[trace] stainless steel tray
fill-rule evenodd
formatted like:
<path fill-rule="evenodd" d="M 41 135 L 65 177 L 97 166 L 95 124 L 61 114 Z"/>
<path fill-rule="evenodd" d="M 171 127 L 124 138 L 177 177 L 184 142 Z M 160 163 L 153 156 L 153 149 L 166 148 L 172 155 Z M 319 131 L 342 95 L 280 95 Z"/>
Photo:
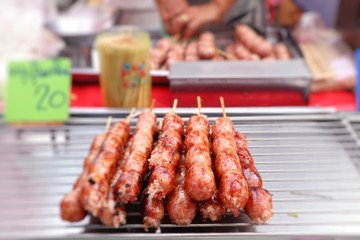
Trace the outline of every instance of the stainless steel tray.
<path fill-rule="evenodd" d="M 233 119 L 236 129 L 245 133 L 248 138 L 251 150 L 264 181 L 264 185 L 273 195 L 275 216 L 265 225 L 253 225 L 244 213 L 237 219 L 227 218 L 219 223 L 203 222 L 198 219 L 188 227 L 173 226 L 166 217 L 158 232 L 146 233 L 142 230 L 140 204 L 136 203 L 129 208 L 128 224 L 116 229 L 103 226 L 87 218 L 81 222 L 72 224 L 62 221 L 59 216 L 59 200 L 71 187 L 82 168 L 83 160 L 94 134 L 103 132 L 107 116 L 112 115 L 115 120 L 124 117 L 128 114 L 129 110 L 97 109 L 74 109 L 71 113 L 71 118 L 64 126 L 46 127 L 10 127 L 0 120 L 0 182 L 0 239 L 41 238 L 73 239 L 84 238 L 119 239 L 269 239 L 360 239 L 360 175 L 359 170 L 360 152 L 355 127 L 360 124 L 360 118 L 349 120 L 331 109 L 289 108 L 227 108 L 228 115 Z M 212 121 L 222 113 L 220 108 L 207 108 L 202 110 Z M 190 115 L 197 113 L 195 108 L 183 108 L 176 111 L 186 120 Z M 160 119 L 169 109 L 155 109 Z M 139 110 L 130 124 L 134 126 Z"/>
<path fill-rule="evenodd" d="M 292 36 L 289 30 L 284 28 L 278 28 L 267 26 L 265 30 L 264 36 L 272 43 L 274 44 L 280 41 L 284 42 L 287 46 L 292 56 L 292 59 L 298 61 L 303 58 L 302 53 L 296 42 Z M 89 65 L 91 66 L 81 68 L 77 67 L 74 67 L 71 72 L 73 81 L 79 83 L 99 82 L 99 69 L 96 69 L 93 65 Z M 233 26 L 222 26 L 214 32 L 216 36 L 217 42 L 217 47 L 224 48 L 231 43 L 234 38 L 234 30 Z M 169 78 L 170 70 L 151 70 L 150 73 L 152 80 L 153 84 L 164 85 L 169 84 Z M 151 33 L 153 41 L 156 42 L 161 37 L 160 34 Z M 252 63 L 256 62 L 257 66 L 262 65 L 266 61 L 253 61 Z M 286 70 L 286 64 L 284 67 L 283 63 L 279 63 L 279 67 Z M 188 63 L 191 67 L 192 62 L 183 62 Z M 195 61 L 200 63 L 205 61 Z M 239 60 L 238 63 L 244 62 Z M 273 61 L 275 62 L 275 66 L 278 61 Z M 88 62 L 94 62 L 89 60 L 88 60 Z M 92 55 L 93 58 L 96 55 Z"/>

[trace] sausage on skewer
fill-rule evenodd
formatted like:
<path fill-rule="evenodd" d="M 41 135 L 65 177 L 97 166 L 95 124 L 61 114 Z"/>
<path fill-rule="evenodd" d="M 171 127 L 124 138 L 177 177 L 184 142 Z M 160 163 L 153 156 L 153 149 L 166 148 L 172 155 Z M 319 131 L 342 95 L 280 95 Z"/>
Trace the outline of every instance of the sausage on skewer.
<path fill-rule="evenodd" d="M 184 161 L 180 164 L 177 175 L 177 179 L 175 189 L 167 196 L 166 207 L 168 215 L 172 223 L 178 225 L 189 225 L 194 218 L 197 212 L 197 202 L 191 199 L 186 191 L 184 187 L 186 172 Z"/>
<path fill-rule="evenodd" d="M 115 185 L 120 176 L 122 175 L 125 163 L 130 154 L 130 145 L 133 140 L 132 136 L 125 149 L 120 161 L 117 164 L 116 170 L 112 178 L 110 183 L 110 187 L 107 198 L 107 202 L 105 206 L 101 209 L 98 215 L 100 220 L 104 225 L 109 226 L 119 227 L 121 225 L 126 223 L 126 216 L 125 205 L 117 203 L 115 198 L 114 191 Z"/>
<path fill-rule="evenodd" d="M 281 60 L 287 60 L 291 58 L 290 54 L 288 50 L 288 49 L 284 43 L 276 43 L 274 47 L 274 51 L 276 59 Z"/>
<path fill-rule="evenodd" d="M 219 199 L 218 190 L 216 190 L 212 197 L 210 199 L 203 202 L 199 202 L 199 207 L 201 215 L 204 220 L 218 221 L 222 219 L 225 215 L 226 210 L 224 206 L 220 201 Z"/>
<path fill-rule="evenodd" d="M 201 59 L 212 59 L 214 58 L 216 54 L 216 50 L 215 37 L 213 33 L 209 32 L 204 32 L 200 34 L 198 42 L 198 54 Z"/>
<path fill-rule="evenodd" d="M 195 61 L 199 60 L 198 49 L 198 45 L 197 41 L 192 41 L 187 47 L 185 51 L 185 61 Z"/>
<path fill-rule="evenodd" d="M 130 118 L 117 122 L 110 130 L 107 134 L 102 147 L 102 150 L 97 159 L 93 167 L 93 171 L 89 176 L 89 184 L 82 188 L 81 195 L 82 204 L 86 210 L 90 212 L 93 216 L 97 216 L 102 207 L 106 206 L 107 196 L 110 186 L 111 177 L 115 170 L 116 164 L 119 158 L 121 157 L 122 149 L 124 147 L 128 140 L 130 132 L 130 128 L 129 124 Z M 128 116 L 131 117 L 132 113 Z"/>
<path fill-rule="evenodd" d="M 149 168 L 151 172 L 148 185 L 145 191 L 146 196 L 144 204 L 144 229 L 146 230 L 151 227 L 155 228 L 158 227 L 164 215 L 164 204 L 163 199 L 174 190 L 176 181 L 176 173 L 180 160 L 182 152 L 182 146 L 184 131 L 184 121 L 174 112 L 177 104 L 177 99 L 175 99 L 172 111 L 166 114 L 161 124 L 161 132 L 157 144 L 151 154 L 149 161 Z"/>
<path fill-rule="evenodd" d="M 184 59 L 185 49 L 183 45 L 181 44 L 174 44 L 174 46 L 173 44 L 168 52 L 167 57 L 167 59 L 165 64 L 165 68 L 168 69 L 170 69 L 171 64 L 172 64 L 175 62 L 183 61 Z"/>
<path fill-rule="evenodd" d="M 226 47 L 225 51 L 226 55 L 226 59 L 229 60 L 236 60 L 238 59 L 235 53 L 235 44 L 233 43 L 231 44 L 230 44 Z"/>
<path fill-rule="evenodd" d="M 247 145 L 247 141 L 245 137 L 242 133 L 236 131 L 235 136 L 235 140 L 237 148 L 237 154 L 240 160 L 241 165 L 243 169 L 244 175 L 249 187 L 262 187 L 262 180 L 260 175 L 254 164 L 254 161 L 252 156 L 249 150 Z"/>
<path fill-rule="evenodd" d="M 210 144 L 208 136 L 210 129 L 210 125 L 206 117 L 200 113 L 201 105 L 201 100 L 198 96 L 199 115 L 191 116 L 187 123 L 185 140 L 186 156 L 186 169 L 185 188 L 190 197 L 191 198 L 197 201 L 204 201 L 210 199 L 216 190 L 215 175 L 214 177 L 212 162 L 210 154 Z"/>
<path fill-rule="evenodd" d="M 156 115 L 151 111 L 141 113 L 138 119 L 136 126 L 136 133 L 134 134 L 132 143 L 130 145 L 130 155 L 126 160 L 123 168 L 123 172 L 117 182 L 115 187 L 114 192 L 119 203 L 124 204 L 136 201 L 141 191 L 143 179 L 145 175 L 148 166 L 148 159 L 150 155 L 153 145 L 156 128 Z"/>
<path fill-rule="evenodd" d="M 260 224 L 265 222 L 271 218 L 273 214 L 272 199 L 271 194 L 267 190 L 262 188 L 262 180 L 260 175 L 254 164 L 253 158 L 247 146 L 247 141 L 244 135 L 239 132 L 235 132 L 235 140 L 237 147 L 237 153 L 239 157 L 244 173 L 245 177 L 250 188 L 250 196 L 248 201 L 245 207 L 246 212 L 252 221 L 256 223 Z"/>
<path fill-rule="evenodd" d="M 147 194 L 147 187 L 144 191 L 144 202 L 143 209 L 144 211 L 143 216 L 144 230 L 147 231 L 151 228 L 157 228 L 160 224 L 165 214 L 165 205 L 163 201 L 163 200 L 156 199 L 156 198 Z M 162 123 L 161 121 L 156 130 L 159 134 L 161 131 L 162 127 Z M 158 142 L 155 143 L 155 149 L 158 144 Z"/>
<path fill-rule="evenodd" d="M 81 203 L 80 199 L 81 189 L 84 183 L 86 183 L 88 179 L 88 175 L 91 167 L 94 163 L 98 154 L 99 154 L 104 138 L 103 135 L 96 135 L 90 148 L 89 153 L 84 162 L 83 171 L 72 188 L 74 189 L 64 196 L 60 204 L 61 212 L 61 218 L 67 221 L 74 222 L 81 221 L 87 214 Z"/>
<path fill-rule="evenodd" d="M 240 211 L 245 205 L 249 197 L 249 190 L 243 174 L 239 159 L 236 152 L 236 144 L 234 138 L 234 127 L 232 121 L 226 116 L 223 105 L 223 117 L 216 119 L 212 127 L 212 149 L 215 155 L 215 167 L 217 176 L 220 182 L 219 195 L 220 200 L 227 210 L 231 210 L 236 218 L 239 215 Z M 221 98 L 222 106 L 223 104 L 223 99 Z"/>
<path fill-rule="evenodd" d="M 164 63 L 166 60 L 168 52 L 173 44 L 171 40 L 167 38 L 162 38 L 162 39 L 158 41 L 155 48 L 151 49 L 150 56 L 151 54 L 151 69 L 154 70 L 160 69 L 160 68 Z"/>
<path fill-rule="evenodd" d="M 144 230 L 147 231 L 151 228 L 157 228 L 160 224 L 165 214 L 165 208 L 163 200 L 160 200 L 155 198 L 148 195 L 145 196 L 144 205 L 144 219 L 143 217 L 144 225 Z"/>
<path fill-rule="evenodd" d="M 235 32 L 236 38 L 237 41 L 243 44 L 248 49 L 252 52 L 262 57 L 265 57 L 272 53 L 272 47 L 271 43 L 266 40 L 262 37 L 260 36 L 252 29 L 249 26 L 241 24 L 241 25 L 236 26 Z"/>
<path fill-rule="evenodd" d="M 179 164 L 182 152 L 182 147 L 184 131 L 184 122 L 173 110 L 165 115 L 162 124 L 162 132 L 160 135 L 157 145 L 152 152 L 149 161 L 149 167 L 152 172 L 151 173 L 148 187 L 147 194 L 160 200 L 166 197 L 174 188 L 176 171 Z"/>

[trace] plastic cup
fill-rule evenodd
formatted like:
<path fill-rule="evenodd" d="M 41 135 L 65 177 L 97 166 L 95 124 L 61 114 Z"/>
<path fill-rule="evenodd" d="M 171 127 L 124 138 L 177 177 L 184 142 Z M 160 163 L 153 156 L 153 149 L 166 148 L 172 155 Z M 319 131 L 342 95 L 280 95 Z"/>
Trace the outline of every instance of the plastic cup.
<path fill-rule="evenodd" d="M 104 105 L 108 107 L 120 107 L 124 108 L 139 107 L 150 107 L 151 89 L 150 64 L 150 54 L 151 40 L 148 33 L 132 28 L 127 27 L 118 29 L 98 35 L 96 41 L 96 45 L 99 55 L 101 88 L 103 97 Z"/>

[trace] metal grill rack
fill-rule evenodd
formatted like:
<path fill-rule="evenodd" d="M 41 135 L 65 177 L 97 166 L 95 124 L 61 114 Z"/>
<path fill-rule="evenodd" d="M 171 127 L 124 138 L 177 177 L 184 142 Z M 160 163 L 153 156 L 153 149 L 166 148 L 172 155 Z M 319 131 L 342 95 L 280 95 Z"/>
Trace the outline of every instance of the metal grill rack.
<path fill-rule="evenodd" d="M 242 237 L 246 239 L 309 239 L 358 239 L 360 235 L 360 148 L 351 127 L 354 122 L 346 122 L 333 109 L 285 108 L 228 108 L 227 112 L 234 122 L 236 129 L 245 133 L 248 139 L 250 148 L 264 181 L 264 186 L 272 193 L 275 213 L 272 219 L 264 225 L 253 225 L 245 214 L 236 219 L 229 217 L 218 223 L 204 222 L 196 218 L 193 224 L 187 227 L 172 225 L 166 217 L 161 225 L 160 231 L 147 233 L 143 231 L 140 202 L 128 207 L 128 223 L 118 229 L 103 226 L 89 217 L 78 223 L 63 222 L 59 216 L 59 203 L 61 198 L 71 187 L 82 168 L 83 160 L 94 135 L 103 131 L 107 116 L 112 115 L 115 120 L 125 117 L 129 111 L 78 109 L 72 111 L 71 118 L 65 125 L 52 127 L 10 127 L 0 120 L 0 239 L 27 238 L 63 238 L 166 239 L 221 239 L 225 238 L 232 239 Z M 202 109 L 212 121 L 221 115 L 221 110 L 217 108 Z M 191 115 L 197 113 L 197 109 L 177 109 L 177 111 L 185 120 Z M 170 109 L 154 109 L 160 119 Z M 131 124 L 135 126 L 138 110 Z"/>

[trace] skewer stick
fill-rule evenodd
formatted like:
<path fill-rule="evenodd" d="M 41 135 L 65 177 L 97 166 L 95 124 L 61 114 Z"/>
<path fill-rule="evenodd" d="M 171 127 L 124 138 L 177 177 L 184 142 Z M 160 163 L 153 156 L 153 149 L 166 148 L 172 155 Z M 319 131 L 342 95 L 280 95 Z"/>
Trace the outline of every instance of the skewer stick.
<path fill-rule="evenodd" d="M 188 48 L 189 42 L 188 40 L 184 40 L 182 43 L 182 45 L 186 50 L 187 46 Z"/>
<path fill-rule="evenodd" d="M 176 34 L 173 38 L 174 42 L 176 43 L 180 41 L 181 37 L 181 35 L 180 34 Z"/>
<path fill-rule="evenodd" d="M 224 99 L 221 95 L 220 100 L 220 101 L 222 109 L 223 117 L 227 118 L 226 112 L 225 109 Z"/>
<path fill-rule="evenodd" d="M 149 112 L 152 113 L 154 107 L 156 102 L 156 99 L 152 99 L 152 100 Z"/>
<path fill-rule="evenodd" d="M 178 99 L 174 99 L 172 111 L 174 114 L 177 107 L 178 101 Z"/>
<path fill-rule="evenodd" d="M 197 100 L 198 110 L 198 115 L 201 115 L 201 97 L 199 96 L 197 96 Z"/>
<path fill-rule="evenodd" d="M 112 120 L 112 116 L 109 116 L 107 120 L 106 127 L 105 126 L 105 131 L 103 132 L 107 133 L 109 131 Z"/>
<path fill-rule="evenodd" d="M 218 48 L 216 49 L 219 54 L 227 59 L 231 59 L 231 55 L 224 51 Z"/>
<path fill-rule="evenodd" d="M 126 118 L 125 122 L 128 124 L 130 123 L 131 118 L 132 118 L 135 111 L 135 108 L 132 108 L 131 112 L 129 114 Z"/>
<path fill-rule="evenodd" d="M 163 120 L 161 120 L 158 125 L 158 128 L 160 132 L 161 132 L 163 125 Z"/>

